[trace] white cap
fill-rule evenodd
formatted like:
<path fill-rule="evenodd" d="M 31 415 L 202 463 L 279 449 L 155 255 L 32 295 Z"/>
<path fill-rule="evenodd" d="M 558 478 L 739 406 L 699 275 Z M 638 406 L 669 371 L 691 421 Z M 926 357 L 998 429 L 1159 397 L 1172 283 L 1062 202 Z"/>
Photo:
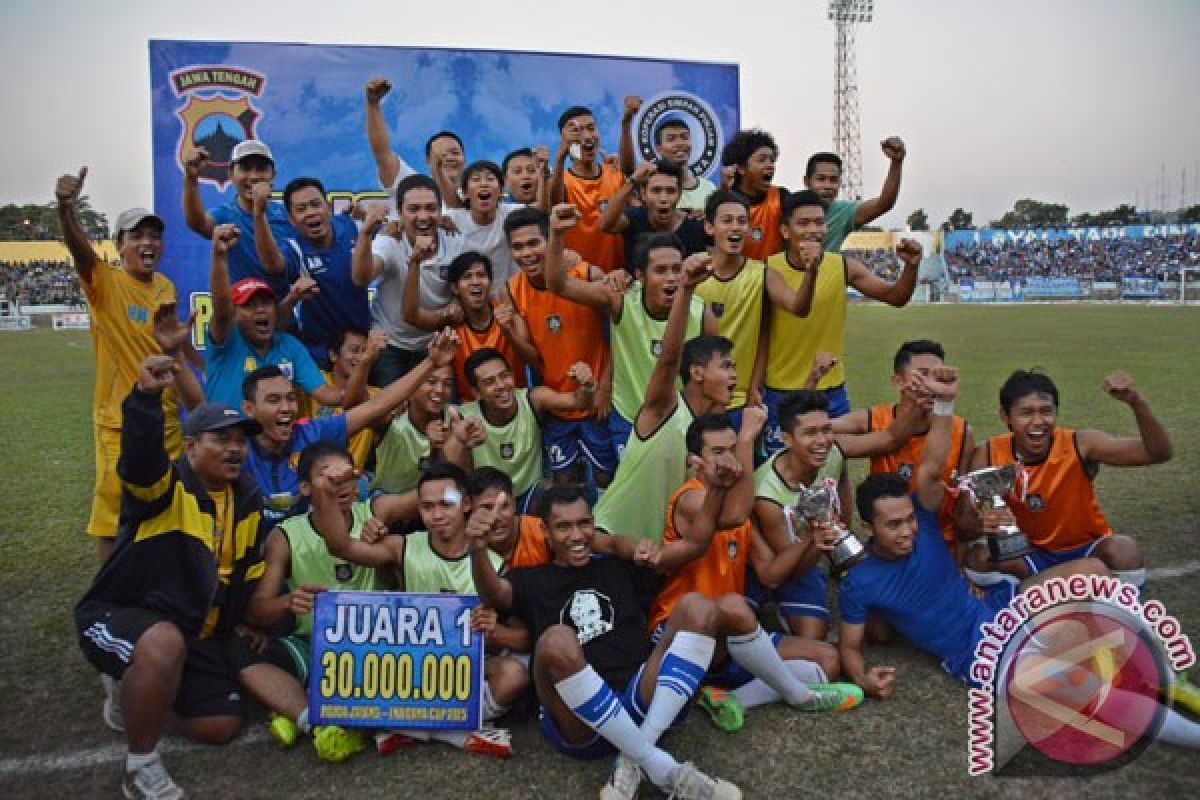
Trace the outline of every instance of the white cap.
<path fill-rule="evenodd" d="M 274 165 L 274 160 L 271 151 L 267 145 L 261 141 L 253 139 L 248 139 L 237 144 L 233 149 L 230 160 L 231 164 L 251 156 L 259 156 L 264 157 Z"/>
<path fill-rule="evenodd" d="M 114 227 L 114 238 L 125 232 L 131 231 L 144 221 L 150 219 L 156 221 L 161 231 L 166 226 L 162 218 L 150 211 L 141 207 L 124 210 L 118 215 Z"/>

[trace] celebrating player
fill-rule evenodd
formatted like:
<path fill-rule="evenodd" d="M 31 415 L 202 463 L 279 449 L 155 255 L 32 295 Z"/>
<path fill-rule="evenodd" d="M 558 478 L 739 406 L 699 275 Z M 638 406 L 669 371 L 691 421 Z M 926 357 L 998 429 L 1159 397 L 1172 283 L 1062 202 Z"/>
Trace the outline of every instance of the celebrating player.
<path fill-rule="evenodd" d="M 823 152 L 814 154 L 807 162 L 804 182 L 807 189 L 816 193 L 825 209 L 826 229 L 824 240 L 825 251 L 840 252 L 845 238 L 853 231 L 869 223 L 891 210 L 895 205 L 900 187 L 903 162 L 906 154 L 904 142 L 898 137 L 892 136 L 881 142 L 881 149 L 889 161 L 889 168 L 880 195 L 865 201 L 836 199 L 841 187 L 842 159 L 834 153 Z"/>

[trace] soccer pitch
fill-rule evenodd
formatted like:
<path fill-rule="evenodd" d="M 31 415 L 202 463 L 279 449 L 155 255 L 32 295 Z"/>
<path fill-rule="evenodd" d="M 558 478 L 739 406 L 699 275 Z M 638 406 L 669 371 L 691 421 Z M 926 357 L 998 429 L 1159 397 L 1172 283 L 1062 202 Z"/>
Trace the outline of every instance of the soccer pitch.
<path fill-rule="evenodd" d="M 0 334 L 0 437 L 9 453 L 0 465 L 0 586 L 6 607 L 0 615 L 0 690 L 6 714 L 0 732 L 0 797 L 117 797 L 123 741 L 100 722 L 100 684 L 75 644 L 70 612 L 94 571 L 94 545 L 83 535 L 93 477 L 90 408 L 92 365 L 87 333 L 39 331 Z M 1012 369 L 1042 366 L 1060 386 L 1062 426 L 1132 434 L 1136 429 L 1128 408 L 1102 394 L 1100 381 L 1111 370 L 1127 369 L 1172 435 L 1176 456 L 1165 466 L 1131 470 L 1103 469 L 1096 480 L 1101 504 L 1115 530 L 1138 538 L 1151 571 L 1148 587 L 1200 646 L 1200 598 L 1195 590 L 1200 557 L 1193 545 L 1200 511 L 1200 457 L 1194 432 L 1200 406 L 1200 308 L 1127 306 L 916 307 L 900 309 L 851 307 L 847 361 L 851 399 L 855 406 L 892 401 L 891 360 L 898 343 L 910 338 L 938 338 L 964 376 L 958 410 L 975 428 L 977 440 L 1000 432 L 995 392 Z M 966 771 L 966 690 L 942 672 L 933 660 L 903 644 L 868 648 L 868 663 L 898 666 L 896 696 L 838 715 L 800 714 L 779 706 L 753 710 L 742 732 L 722 735 L 698 713 L 666 745 L 679 758 L 739 784 L 749 798 L 773 798 L 804 792 L 823 797 L 1059 797 L 1200 796 L 1196 753 L 1155 745 L 1126 769 L 1083 779 L 1046 776 L 968 778 Z M 610 761 L 575 763 L 550 751 L 530 721 L 513 722 L 515 756 L 506 762 L 467 755 L 434 744 L 380 758 L 371 751 L 337 767 L 320 763 L 306 744 L 284 753 L 260 736 L 225 748 L 189 748 L 164 757 L 173 776 L 197 798 L 464 798 L 594 798 L 610 767 Z M 643 796 L 659 796 L 645 784 Z"/>

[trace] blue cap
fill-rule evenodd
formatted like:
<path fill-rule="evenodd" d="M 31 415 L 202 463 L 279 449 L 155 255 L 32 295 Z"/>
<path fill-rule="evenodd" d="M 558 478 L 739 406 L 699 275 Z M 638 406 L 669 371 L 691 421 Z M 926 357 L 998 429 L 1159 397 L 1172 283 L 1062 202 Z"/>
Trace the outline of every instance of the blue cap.
<path fill-rule="evenodd" d="M 237 409 L 227 405 L 215 403 L 204 403 L 189 413 L 182 426 L 184 435 L 193 436 L 205 432 L 215 431 L 237 426 L 242 427 L 249 436 L 261 433 L 262 427 L 257 421 L 247 416 Z"/>

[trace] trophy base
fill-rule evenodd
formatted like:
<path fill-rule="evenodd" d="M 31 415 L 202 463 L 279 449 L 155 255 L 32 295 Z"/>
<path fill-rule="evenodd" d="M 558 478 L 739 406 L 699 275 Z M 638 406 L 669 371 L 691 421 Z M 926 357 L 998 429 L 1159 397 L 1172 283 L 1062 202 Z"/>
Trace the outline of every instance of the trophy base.
<path fill-rule="evenodd" d="M 989 562 L 994 564 L 1021 558 L 1033 552 L 1033 548 L 1023 533 L 1008 533 L 988 537 Z"/>
<path fill-rule="evenodd" d="M 864 559 L 867 555 L 867 551 L 860 541 L 852 534 L 848 534 L 837 542 L 833 551 L 829 554 L 832 572 L 839 575 L 844 573 Z"/>

